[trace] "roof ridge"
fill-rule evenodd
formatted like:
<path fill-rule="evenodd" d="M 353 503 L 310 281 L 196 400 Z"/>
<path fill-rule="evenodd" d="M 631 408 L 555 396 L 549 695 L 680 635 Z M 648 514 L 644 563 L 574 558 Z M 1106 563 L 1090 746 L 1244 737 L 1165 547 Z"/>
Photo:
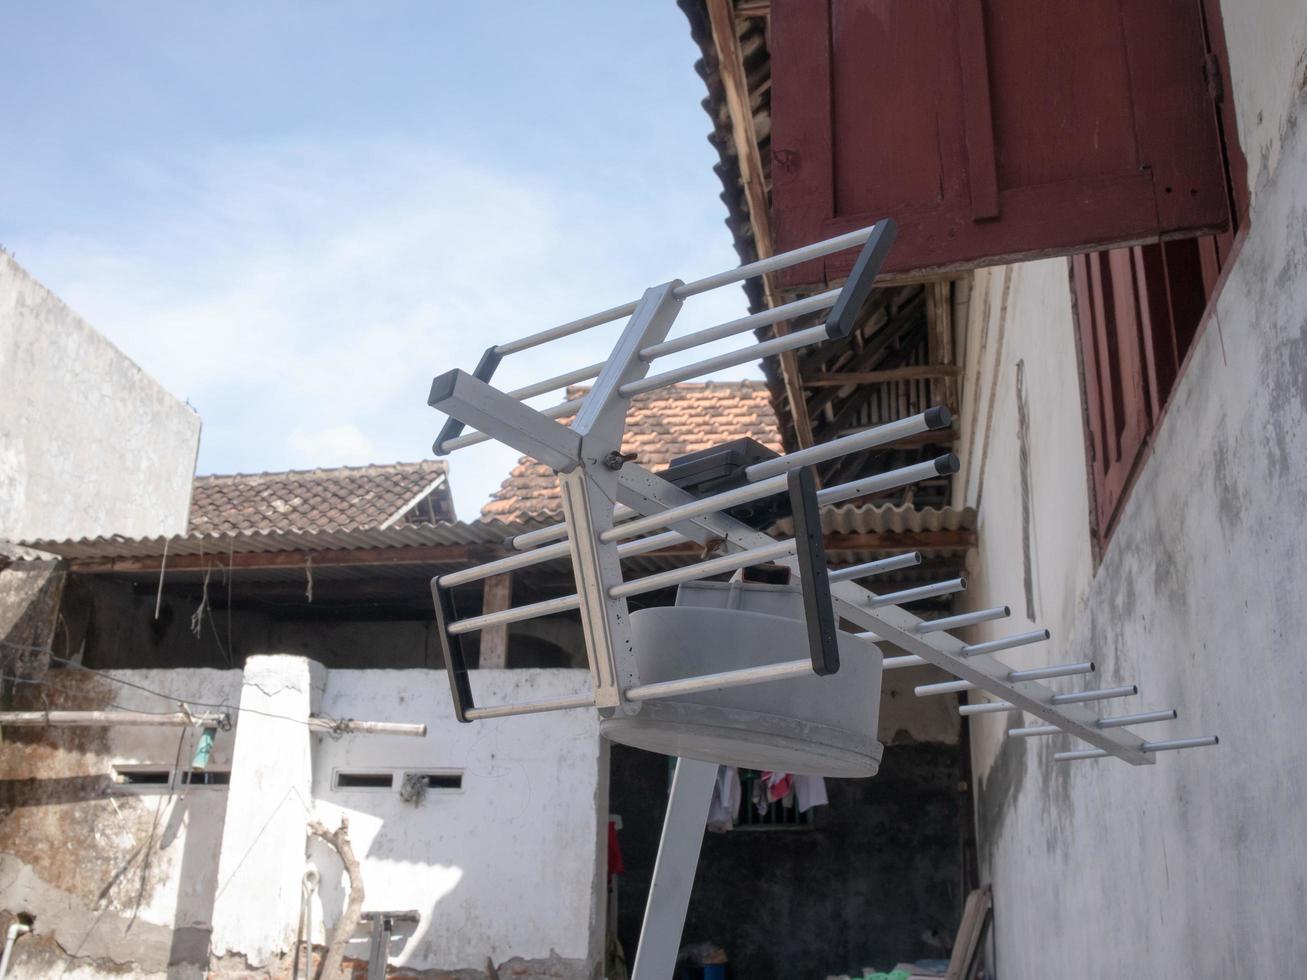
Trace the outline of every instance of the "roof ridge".
<path fill-rule="evenodd" d="M 350 472 L 359 473 L 382 470 L 391 471 L 432 467 L 438 470 L 447 470 L 448 464 L 446 460 L 431 459 L 414 461 L 399 461 L 392 463 L 373 463 L 332 467 L 318 467 L 310 469 L 296 469 L 277 471 L 269 471 L 203 474 L 198 474 L 193 478 L 196 482 L 203 481 L 230 481 L 263 477 L 318 476 L 325 476 Z"/>

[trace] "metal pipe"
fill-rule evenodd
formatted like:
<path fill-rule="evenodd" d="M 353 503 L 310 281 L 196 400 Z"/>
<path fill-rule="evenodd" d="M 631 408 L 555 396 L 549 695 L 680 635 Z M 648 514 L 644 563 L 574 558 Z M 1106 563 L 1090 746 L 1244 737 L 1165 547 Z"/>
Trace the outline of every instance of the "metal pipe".
<path fill-rule="evenodd" d="M 1144 742 L 1139 748 L 1146 753 L 1153 753 L 1199 747 L 1211 746 L 1219 744 L 1219 737 L 1213 735 Z M 1106 750 L 1095 748 L 1055 753 L 1054 757 L 1055 761 L 1072 761 L 1104 757 L 1110 754 Z"/>
<path fill-rule="evenodd" d="M 473 431 L 443 442 L 439 448 L 440 454 L 446 454 L 455 450 L 472 445 L 490 441 L 492 437 L 480 431 Z M 537 411 L 548 418 L 555 418 L 571 414 L 578 410 L 585 400 L 584 396 L 564 402 Z"/>
<path fill-rule="evenodd" d="M 946 476 L 958 471 L 958 458 L 950 453 L 932 460 L 910 465 L 883 473 L 827 488 L 818 492 L 819 503 L 826 505 L 893 489 L 937 476 Z"/>
<path fill-rule="evenodd" d="M 1103 749 L 1097 748 L 1091 749 L 1067 751 L 1054 753 L 1053 760 L 1061 762 L 1106 757 L 1111 754 Z"/>
<path fill-rule="evenodd" d="M 649 346 L 640 352 L 641 360 L 648 362 L 660 357 L 679 352 L 762 327 L 770 325 L 833 306 L 842 290 L 835 289 L 779 306 Z"/>
<path fill-rule="evenodd" d="M 1051 704 L 1058 705 L 1087 702 L 1133 696 L 1138 693 L 1138 685 L 1129 685 L 1119 687 L 1087 690 L 1053 695 Z"/>
<path fill-rule="evenodd" d="M 1079 675 L 1093 672 L 1097 669 L 1093 662 L 1081 662 L 1077 663 L 1013 671 L 1008 676 L 1009 681 L 1014 682 L 1041 680 L 1059 677 Z"/>
<path fill-rule="evenodd" d="M 1176 709 L 1164 709 L 1123 715 L 1099 718 L 1096 723 L 1098 728 L 1108 728 L 1121 727 L 1173 720 L 1178 716 Z"/>
<path fill-rule="evenodd" d="M 1005 701 L 990 701 L 973 704 L 961 705 L 958 712 L 964 716 L 1014 711 L 1020 710 L 1017 706 Z"/>
<path fill-rule="evenodd" d="M 874 225 L 756 261 L 731 270 L 675 287 L 674 295 L 683 299 L 719 287 L 785 268 L 851 248 L 866 242 L 874 229 Z"/>
<path fill-rule="evenodd" d="M 787 487 L 787 478 L 783 475 L 752 485 L 747 485 L 667 509 L 658 513 L 620 524 L 602 533 L 599 538 L 605 542 L 618 540 L 648 531 L 668 527 L 687 519 L 723 510 L 784 491 Z"/>
<path fill-rule="evenodd" d="M 594 364 L 546 379 L 527 386 L 510 391 L 508 396 L 522 400 L 579 382 L 596 378 L 607 362 L 599 362 Z"/>
<path fill-rule="evenodd" d="M 1010 608 L 1006 606 L 1002 606 L 921 622 L 915 627 L 914 632 L 921 634 L 958 629 L 998 619 L 1005 618 L 1010 615 Z"/>
<path fill-rule="evenodd" d="M 884 658 L 882 665 L 882 670 L 891 670 L 925 665 L 927 662 L 921 657 L 913 655 L 905 655 L 896 657 Z"/>
<path fill-rule="evenodd" d="M 775 544 L 751 549 L 697 563 L 684 567 L 657 573 L 608 588 L 608 595 L 615 599 L 655 591 L 659 589 L 772 560 L 794 552 L 797 546 L 795 539 L 788 539 Z"/>
<path fill-rule="evenodd" d="M 939 406 L 913 416 L 884 424 L 832 440 L 776 458 L 755 463 L 745 469 L 746 478 L 752 482 L 802 466 L 822 462 L 865 449 L 872 448 L 929 431 L 946 428 L 953 422 L 947 407 Z"/>
<path fill-rule="evenodd" d="M 969 657 L 992 653 L 1048 640 L 1051 635 L 1047 629 L 1041 629 L 1000 639 L 963 646 L 960 651 L 961 655 Z"/>
<path fill-rule="evenodd" d="M 920 685 L 914 688 L 914 696 L 921 697 L 957 693 L 974 690 L 978 687 L 975 683 L 963 680 L 952 681 Z"/>
<path fill-rule="evenodd" d="M 32 931 L 32 926 L 30 922 L 24 920 L 25 916 L 19 916 L 8 928 L 3 952 L 0 956 L 0 980 L 7 975 L 13 948 L 17 938 Z"/>
<path fill-rule="evenodd" d="M 492 626 L 512 623 L 572 610 L 579 608 L 579 597 L 574 594 L 527 605 L 456 621 L 448 625 L 447 632 L 452 635 L 459 635 L 483 629 Z"/>
<path fill-rule="evenodd" d="M 1151 753 L 1197 747 L 1215 746 L 1219 744 L 1219 736 L 1211 735 L 1145 742 L 1142 747 L 1143 751 Z"/>
<path fill-rule="evenodd" d="M 841 251 L 862 244 L 869 238 L 874 226 L 871 226 L 746 264 L 736 268 L 674 287 L 673 296 L 684 299 L 710 290 Z M 502 357 L 632 315 L 639 301 L 632 301 L 599 313 L 594 314 L 496 346 L 495 351 Z"/>
<path fill-rule="evenodd" d="M 964 591 L 968 587 L 965 578 L 954 579 L 872 597 L 867 602 L 872 609 L 946 595 Z"/>
<path fill-rule="evenodd" d="M 722 672 L 675 680 L 651 683 L 628 688 L 625 693 L 627 700 L 640 701 L 668 698 L 680 695 L 749 685 L 792 677 L 812 674 L 812 662 L 809 658 L 756 667 Z"/>
<path fill-rule="evenodd" d="M 466 717 L 471 720 L 479 720 L 525 714 L 580 708 L 594 707 L 594 699 L 592 695 L 575 695 L 524 703 L 469 708 L 466 712 Z"/>
<path fill-rule="evenodd" d="M 858 497 L 894 489 L 924 479 L 957 472 L 958 458 L 951 453 L 932 460 L 908 466 L 818 491 L 819 504 L 831 504 Z M 618 526 L 608 532 L 610 540 L 676 523 L 679 518 L 697 516 L 755 500 L 784 490 L 786 485 L 775 476 L 763 477 L 750 477 L 754 487 L 745 486 L 704 500 L 717 501 L 715 506 L 701 506 L 704 501 L 695 501 L 649 517 L 641 518 L 632 531 Z M 507 543 L 516 550 L 524 550 L 567 536 L 566 523 L 559 523 L 514 536 Z M 619 505 L 614 512 L 614 522 L 620 522 L 637 512 Z M 780 458 L 777 462 L 798 460 L 805 451 Z M 854 451 L 856 447 L 845 442 L 839 454 Z M 823 449 L 840 441 L 836 440 L 816 448 Z M 786 465 L 779 476 L 794 466 Z M 855 433 L 851 438 L 861 437 L 865 433 Z M 666 514 L 671 514 L 674 519 L 665 520 Z"/>
<path fill-rule="evenodd" d="M 57 710 L 53 711 L 12 711 L 0 712 L 0 727 L 103 727 L 114 726 L 195 727 L 215 726 L 225 722 L 229 717 L 224 714 L 210 714 L 200 715 L 183 712 L 164 714 L 154 714 L 134 711 Z"/>
<path fill-rule="evenodd" d="M 829 570 L 827 579 L 833 583 L 889 572 L 917 565 L 923 560 L 920 552 L 910 552 L 904 554 L 844 568 Z"/>
<path fill-rule="evenodd" d="M 515 550 L 529 550 L 541 544 L 567 537 L 570 531 L 565 521 L 510 537 L 506 543 Z M 618 504 L 615 508 L 613 517 L 615 524 L 637 516 L 639 512 L 625 505 Z"/>
<path fill-rule="evenodd" d="M 425 737 L 427 733 L 427 725 L 419 723 L 376 722 L 331 718 L 311 715 L 306 722 L 311 729 L 338 734 L 363 734 Z"/>
<path fill-rule="evenodd" d="M 812 327 L 712 357 L 621 385 L 618 390 L 621 395 L 628 398 L 641 393 L 669 386 L 688 379 L 789 351 L 830 339 L 825 324 Z"/>
<path fill-rule="evenodd" d="M 1063 731 L 1055 725 L 1039 725 L 1009 729 L 1006 734 L 1013 737 L 1028 737 L 1050 735 L 1056 734 Z"/>
<path fill-rule="evenodd" d="M 447 574 L 439 577 L 439 586 L 449 588 L 517 570 L 547 561 L 568 558 L 570 554 L 570 542 L 564 541 Z M 622 543 L 618 548 L 618 555 L 623 558 L 641 555 L 688 540 L 678 532 L 668 531 L 658 534 Z"/>
<path fill-rule="evenodd" d="M 630 315 L 638 305 L 638 301 L 632 301 L 599 313 L 594 314 L 497 346 L 495 352 L 502 357 L 586 330 Z"/>

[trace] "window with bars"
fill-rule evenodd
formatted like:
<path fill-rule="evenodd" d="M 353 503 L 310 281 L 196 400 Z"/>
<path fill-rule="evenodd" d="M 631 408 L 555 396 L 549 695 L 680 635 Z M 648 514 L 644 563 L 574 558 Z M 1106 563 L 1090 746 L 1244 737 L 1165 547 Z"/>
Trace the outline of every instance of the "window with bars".
<path fill-rule="evenodd" d="M 1100 547 L 1106 544 L 1151 435 L 1174 388 L 1230 248 L 1234 235 L 1226 234 L 1129 247 L 1073 256 L 1071 264 L 1075 309 L 1081 349 L 1089 441 L 1092 502 Z"/>

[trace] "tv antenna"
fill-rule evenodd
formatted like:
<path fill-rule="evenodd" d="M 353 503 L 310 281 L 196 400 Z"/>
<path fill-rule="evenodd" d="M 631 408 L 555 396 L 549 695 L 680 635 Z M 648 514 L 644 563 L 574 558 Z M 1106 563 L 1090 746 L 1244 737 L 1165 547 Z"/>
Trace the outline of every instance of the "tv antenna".
<path fill-rule="evenodd" d="M 433 596 L 456 715 L 461 723 L 566 709 L 598 710 L 605 737 L 679 757 L 632 978 L 654 980 L 673 971 L 714 780 L 720 764 L 835 777 L 874 775 L 883 750 L 875 736 L 882 671 L 930 663 L 957 679 L 915 687 L 919 698 L 979 690 L 992 699 L 960 706 L 962 715 L 1025 712 L 1038 722 L 1009 729 L 1012 738 L 1068 734 L 1080 744 L 1053 756 L 1060 762 L 1112 757 L 1135 766 L 1152 764 L 1157 753 L 1218 744 L 1216 735 L 1148 740 L 1132 727 L 1175 719 L 1173 708 L 1100 715 L 1094 708 L 1139 693 L 1136 684 L 1057 691 L 1045 681 L 1094 673 L 1091 661 L 1024 669 L 1005 664 L 995 655 L 1050 638 L 1042 629 L 969 645 L 951 631 L 1009 616 L 1006 605 L 925 621 L 903 604 L 964 591 L 961 577 L 893 592 L 874 592 L 857 582 L 920 563 L 915 551 L 840 569 L 827 568 L 819 508 L 957 472 L 958 458 L 950 454 L 818 490 L 814 465 L 950 426 L 950 412 L 943 406 L 778 457 L 733 443 L 683 461 L 657 475 L 621 454 L 631 398 L 734 366 L 848 336 L 867 318 L 875 279 L 896 234 L 892 220 L 686 283 L 676 280 L 651 287 L 635 301 L 487 349 L 472 374 L 456 369 L 434 379 L 428 404 L 450 416 L 433 447 L 438 456 L 484 441 L 497 440 L 558 473 L 564 522 L 512 536 L 509 556 L 432 579 Z M 586 695 L 481 706 L 474 699 L 463 638 L 478 630 L 573 610 L 580 613 L 592 686 Z M 862 248 L 844 286 L 671 339 L 669 333 L 686 299 L 858 246 Z M 452 588 L 562 557 L 570 558 L 577 589 L 573 594 L 460 620 L 454 610 Z M 625 327 L 607 359 L 504 393 L 489 384 L 502 359 L 625 318 Z M 823 323 L 651 374 L 659 358 L 827 309 Z M 715 558 L 633 579 L 623 576 L 621 561 L 688 541 L 716 549 Z M 791 509 L 794 536 L 779 541 L 747 521 L 748 510 L 777 501 Z M 524 400 L 592 380 L 586 395 L 537 411 Z M 677 586 L 676 605 L 630 611 L 628 598 Z M 710 471 L 714 491 L 694 493 Z M 883 659 L 880 642 L 904 652 Z M 704 581 L 730 572 L 730 583 Z"/>

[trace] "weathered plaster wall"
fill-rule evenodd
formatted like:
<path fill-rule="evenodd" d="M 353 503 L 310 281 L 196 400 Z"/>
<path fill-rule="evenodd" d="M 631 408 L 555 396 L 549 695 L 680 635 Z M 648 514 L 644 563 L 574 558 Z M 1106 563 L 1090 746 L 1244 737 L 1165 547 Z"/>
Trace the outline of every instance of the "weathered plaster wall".
<path fill-rule="evenodd" d="M 122 787 L 113 782 L 114 766 L 135 764 L 171 768 L 180 756 L 184 768 L 192 759 L 193 736 L 172 728 L 7 729 L 0 745 L 0 909 L 10 913 L 34 913 L 38 939 L 26 939 L 17 947 L 14 968 L 19 976 L 60 976 L 71 962 L 104 973 L 126 970 L 143 974 L 197 970 L 205 955 L 218 868 L 215 861 L 226 815 L 226 791 L 218 787 Z M 176 710 L 176 704 L 90 673 L 50 672 L 45 685 L 19 687 L 19 707 L 98 708 L 114 706 L 155 712 Z M 239 671 L 116 671 L 111 677 L 180 698 L 222 701 L 240 697 Z M 221 770 L 230 764 L 233 735 L 219 732 L 211 765 Z"/>
<path fill-rule="evenodd" d="M 354 847 L 362 863 L 368 909 L 417 909 L 422 919 L 413 935 L 395 944 L 394 961 L 413 969 L 482 969 L 488 956 L 499 964 L 512 957 L 543 960 L 556 952 L 577 976 L 589 976 L 600 953 L 603 919 L 607 799 L 607 756 L 593 711 L 555 712 L 461 725 L 454 720 L 444 671 L 341 671 L 330 672 L 320 708 L 326 715 L 428 723 L 428 738 L 315 738 L 313 788 L 317 814 L 332 829 L 347 814 Z M 474 670 L 471 679 L 477 701 L 488 705 L 584 693 L 590 684 L 586 670 Z M 461 790 L 431 790 L 419 804 L 403 802 L 396 790 L 333 790 L 333 772 L 461 770 Z M 339 862 L 315 844 L 314 858 L 323 872 L 322 902 L 330 925 L 343 904 Z"/>
<path fill-rule="evenodd" d="M 234 732 L 220 732 L 211 768 L 231 771 L 231 787 L 121 787 L 111 780 L 115 765 L 189 766 L 194 736 L 163 728 L 8 729 L 0 746 L 0 928 L 18 911 L 36 915 L 36 932 L 15 947 L 17 976 L 203 976 L 206 966 L 217 974 L 287 976 L 299 912 L 300 879 L 307 860 L 321 869 L 322 886 L 314 905 L 314 938 L 321 947 L 348 897 L 343 868 L 330 848 L 306 841 L 306 823 L 316 817 L 333 830 L 345 814 L 365 878 L 365 910 L 418 909 L 423 919 L 392 946 L 392 962 L 417 969 L 483 970 L 487 957 L 522 980 L 589 980 L 602 952 L 608 759 L 593 712 L 559 712 L 462 726 L 453 720 L 443 671 L 326 671 L 301 657 L 251 656 L 244 671 L 150 670 L 108 672 L 50 671 L 41 687 L 26 685 L 26 701 L 33 707 L 110 707 L 171 712 L 176 704 L 127 685 L 141 685 L 180 700 L 231 704 L 243 712 Z M 485 704 L 573 694 L 588 688 L 588 672 L 572 670 L 474 671 L 473 688 Z M 335 790 L 332 777 L 336 771 L 458 770 L 464 786 L 408 804 L 393 790 Z M 378 721 L 426 722 L 428 737 L 315 735 L 302 724 L 311 713 Z M 353 943 L 346 955 L 366 958 L 366 943 Z"/>
<path fill-rule="evenodd" d="M 200 416 L 158 384 L 6 254 L 0 253 L 0 428 L 0 539 L 66 538 L 116 533 L 135 536 L 175 533 L 185 529 L 200 429 Z"/>
<path fill-rule="evenodd" d="M 1029 604 L 1055 641 L 1006 657 L 1016 665 L 1092 659 L 1100 665 L 1095 684 L 1139 682 L 1141 697 L 1112 703 L 1116 711 L 1176 706 L 1182 720 L 1144 729 L 1152 735 L 1219 732 L 1221 747 L 1159 756 L 1154 766 L 1133 768 L 1111 760 L 1058 764 L 1050 758 L 1066 739 L 1003 739 L 1004 717 L 983 718 L 972 727 L 982 871 L 995 885 L 996 970 L 1003 978 L 1091 978 L 1124 975 L 1195 978 L 1296 976 L 1307 946 L 1300 920 L 1307 887 L 1307 840 L 1300 831 L 1307 789 L 1301 775 L 1305 747 L 1296 709 L 1307 697 L 1307 672 L 1293 646 L 1307 629 L 1307 572 L 1301 514 L 1307 494 L 1307 133 L 1303 133 L 1307 13 L 1300 3 L 1270 2 L 1224 10 L 1241 131 L 1255 183 L 1248 237 L 1184 372 L 1105 554 L 1096 570 L 1089 548 L 1087 477 L 1066 263 L 1050 261 L 980 273 L 973 298 L 963 430 L 967 500 L 979 503 L 981 547 L 974 557 L 967 606 L 1010 603 L 1015 619 L 977 638 L 1022 629 Z M 1016 365 L 1023 362 L 1030 467 L 1023 511 Z"/>

